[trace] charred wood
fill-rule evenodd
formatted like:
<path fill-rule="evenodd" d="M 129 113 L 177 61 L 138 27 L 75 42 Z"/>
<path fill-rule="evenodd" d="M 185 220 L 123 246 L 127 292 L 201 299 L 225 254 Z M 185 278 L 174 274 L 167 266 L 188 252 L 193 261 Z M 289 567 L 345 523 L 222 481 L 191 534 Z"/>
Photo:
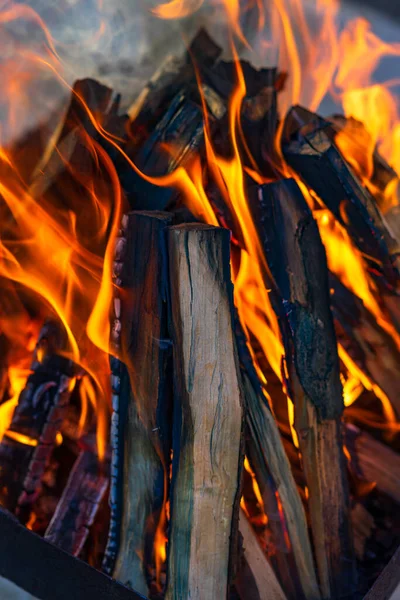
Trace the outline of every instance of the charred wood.
<path fill-rule="evenodd" d="M 40 488 L 42 476 L 55 444 L 56 435 L 60 428 L 74 383 L 76 368 L 71 361 L 61 356 L 66 344 L 66 335 L 57 323 L 49 321 L 43 327 L 39 337 L 31 367 L 32 371 L 20 396 L 11 423 L 0 445 L 0 459 L 1 469 L 0 476 L 1 504 L 9 510 L 16 513 L 22 521 L 27 520 L 32 505 Z"/>
<path fill-rule="evenodd" d="M 288 164 L 298 173 L 308 186 L 314 190 L 348 233 L 363 255 L 367 266 L 379 285 L 389 293 L 393 293 L 397 286 L 399 277 L 397 259 L 398 245 L 389 231 L 372 195 L 361 183 L 329 137 L 329 123 L 299 107 L 294 107 L 287 116 L 285 126 L 287 139 L 283 142 L 283 153 Z"/>
<path fill-rule="evenodd" d="M 237 527 L 240 493 L 240 474 L 243 457 L 243 395 L 233 328 L 233 303 L 229 259 L 229 232 L 223 229 L 198 224 L 177 226 L 169 229 L 168 242 L 171 289 L 172 333 L 174 352 L 174 381 L 175 385 L 170 535 L 168 549 L 168 581 L 166 598 L 171 599 L 190 598 L 227 598 L 229 584 L 236 568 L 237 554 Z"/>
<path fill-rule="evenodd" d="M 397 378 L 400 366 L 400 353 L 390 334 L 382 328 L 365 306 L 362 301 L 340 282 L 338 278 L 331 274 L 329 282 L 331 291 L 331 305 L 335 322 L 336 335 L 339 342 L 363 373 L 386 394 L 397 414 L 400 415 L 400 383 Z"/>
<path fill-rule="evenodd" d="M 400 591 L 400 547 L 394 555 L 388 564 L 382 572 L 370 590 L 366 595 L 363 600 L 395 600 L 398 598 Z"/>
<path fill-rule="evenodd" d="M 113 483 L 112 498 L 122 490 L 119 544 L 113 576 L 122 582 L 146 594 L 147 588 L 145 567 L 147 546 L 153 546 L 156 531 L 167 492 L 166 487 L 170 437 L 168 413 L 168 391 L 167 363 L 170 352 L 170 344 L 167 338 L 167 272 L 165 230 L 172 220 L 170 214 L 153 212 L 145 213 L 136 212 L 127 215 L 125 235 L 117 241 L 115 268 L 120 271 L 118 276 L 120 293 L 114 300 L 114 314 L 113 341 L 122 362 L 123 374 L 113 376 L 115 405 L 124 405 L 126 413 L 125 422 L 120 424 L 123 435 L 112 441 L 113 445 L 117 442 L 118 447 L 114 447 L 113 472 L 119 478 L 118 470 L 122 470 L 123 488 L 116 491 Z M 112 420 L 122 418 L 116 409 Z M 119 253 L 123 245 L 123 256 Z"/>
<path fill-rule="evenodd" d="M 90 526 L 93 524 L 97 511 L 109 484 L 106 465 L 101 465 L 97 456 L 90 449 L 81 451 L 74 465 L 67 483 L 45 535 L 45 539 L 69 553 L 78 557 L 88 536 Z"/>
<path fill-rule="evenodd" d="M 258 202 L 254 204 L 255 220 L 275 286 L 270 297 L 279 319 L 285 351 L 284 373 L 288 392 L 295 406 L 295 422 L 309 494 L 309 508 L 318 570 L 323 598 L 350 598 L 355 590 L 356 580 L 353 545 L 349 517 L 349 498 L 340 422 L 344 406 L 340 381 L 339 362 L 332 316 L 329 307 L 328 273 L 325 253 L 315 221 L 296 183 L 292 180 L 284 180 L 277 183 L 259 187 Z"/>
<path fill-rule="evenodd" d="M 345 443 L 351 458 L 351 466 L 358 477 L 364 480 L 375 484 L 378 489 L 388 495 L 399 504 L 400 502 L 400 455 L 393 450 L 388 446 L 377 440 L 367 433 L 361 430 L 353 424 L 347 424 L 346 429 Z"/>

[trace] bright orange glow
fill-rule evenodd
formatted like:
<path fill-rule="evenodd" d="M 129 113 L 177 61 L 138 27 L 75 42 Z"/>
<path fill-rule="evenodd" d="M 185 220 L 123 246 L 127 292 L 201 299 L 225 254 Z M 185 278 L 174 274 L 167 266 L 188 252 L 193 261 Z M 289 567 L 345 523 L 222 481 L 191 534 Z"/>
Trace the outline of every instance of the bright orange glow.
<path fill-rule="evenodd" d="M 264 510 L 264 504 L 261 492 L 258 485 L 255 474 L 252 470 L 249 462 L 247 457 L 245 457 L 244 462 L 244 467 L 247 472 L 251 475 L 253 490 L 258 503 L 259 507 L 262 512 L 261 516 L 257 520 L 257 525 L 266 525 L 268 522 L 268 518 Z M 243 497 L 241 500 L 241 505 L 244 509 L 247 515 L 247 511 Z"/>
<path fill-rule="evenodd" d="M 38 440 L 30 437 L 21 433 L 11 430 L 9 430 L 5 432 L 4 436 L 7 437 L 24 445 L 35 447 L 38 445 Z"/>

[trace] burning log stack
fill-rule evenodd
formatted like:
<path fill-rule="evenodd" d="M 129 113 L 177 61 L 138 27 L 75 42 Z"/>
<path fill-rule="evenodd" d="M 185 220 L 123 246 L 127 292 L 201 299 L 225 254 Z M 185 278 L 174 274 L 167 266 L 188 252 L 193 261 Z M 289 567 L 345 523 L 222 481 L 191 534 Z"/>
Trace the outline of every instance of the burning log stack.
<path fill-rule="evenodd" d="M 31 193 L 37 198 L 57 196 L 59 203 L 75 210 L 65 190 L 85 189 L 58 157 L 61 144 L 64 157 L 91 165 L 86 135 L 100 145 L 118 177 L 127 204 L 114 245 L 110 359 L 112 402 L 109 445 L 102 460 L 97 456 L 91 428 L 61 442 L 62 453 L 69 454 L 70 466 L 50 522 L 42 533 L 49 542 L 100 567 L 100 560 L 89 555 L 99 527 L 107 538 L 100 550 L 103 571 L 136 593 L 153 599 L 328 600 L 360 599 L 373 583 L 367 574 L 369 538 L 385 538 L 384 518 L 373 519 L 377 510 L 363 490 L 367 483 L 394 506 L 400 501 L 399 456 L 393 436 L 381 441 L 369 434 L 344 406 L 342 384 L 354 367 L 367 406 L 378 406 L 376 420 L 399 412 L 397 372 L 400 367 L 397 246 L 373 197 L 347 162 L 334 140 L 340 126 L 296 106 L 283 123 L 282 151 L 289 167 L 283 164 L 275 145 L 278 128 L 277 95 L 285 79 L 274 69 L 255 70 L 247 63 L 219 61 L 221 49 L 201 30 L 183 59 L 168 58 L 125 116 L 118 116 L 111 89 L 88 80 L 77 85 L 58 140 L 32 175 Z M 50 320 L 40 335 L 31 372 L 0 446 L 1 504 L 29 527 L 35 519 L 35 502 L 42 494 L 43 480 L 75 391 L 88 374 L 65 357 L 64 326 Z M 341 225 L 361 255 L 372 293 L 383 313 L 380 321 L 331 266 L 321 239 L 316 204 Z M 240 299 L 241 277 L 250 275 L 252 261 L 260 261 L 252 283 L 257 289 L 249 315 Z M 285 406 L 274 412 L 273 389 L 261 366 L 267 362 L 280 379 Z M 400 542 L 400 523 L 395 522 L 398 532 L 374 571 L 375 579 Z M 235 118 L 241 116 L 239 136 L 230 118 L 242 80 L 246 87 Z M 281 369 L 274 367 L 273 345 L 282 358 Z M 129 598 L 129 591 L 118 585 L 114 597 Z M 259 293 L 271 307 L 255 305 Z M 240 176 L 232 170 L 241 152 Z M 295 407 L 293 424 L 285 402 Z M 109 515 L 104 505 L 109 488 Z M 285 436 L 290 424 L 294 439 Z M 249 239 L 256 238 L 254 255 Z M 235 192 L 228 186 L 231 173 Z"/>

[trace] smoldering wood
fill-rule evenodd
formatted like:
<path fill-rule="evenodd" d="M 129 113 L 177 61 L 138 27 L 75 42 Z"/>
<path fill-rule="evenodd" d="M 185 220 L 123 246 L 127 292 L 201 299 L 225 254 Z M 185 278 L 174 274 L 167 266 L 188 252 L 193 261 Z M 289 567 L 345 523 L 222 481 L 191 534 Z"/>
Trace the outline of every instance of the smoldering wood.
<path fill-rule="evenodd" d="M 166 227 L 172 223 L 172 217 L 169 213 L 146 212 L 133 212 L 128 215 L 125 237 L 125 248 L 120 277 L 121 282 L 119 297 L 115 299 L 116 320 L 120 323 L 119 354 L 125 365 L 130 385 L 121 388 L 119 395 L 128 392 L 128 400 L 122 399 L 122 403 L 128 406 L 123 438 L 123 491 L 120 542 L 113 576 L 125 584 L 147 594 L 147 587 L 145 567 L 148 547 L 153 547 L 156 532 L 167 491 L 166 487 L 170 445 L 169 390 L 171 383 L 168 376 L 167 366 L 171 351 L 167 328 L 167 257 L 165 235 Z"/>
<path fill-rule="evenodd" d="M 4 510 L 0 508 L 0 553 L 2 558 L 0 562 L 0 576 L 7 579 L 40 600 L 54 600 L 56 594 L 57 600 L 87 600 L 92 597 L 101 600 L 145 600 L 143 596 L 127 588 L 41 538 L 24 527 L 11 515 Z"/>
<path fill-rule="evenodd" d="M 369 592 L 365 595 L 363 600 L 397 600 L 400 593 L 400 547 L 399 547 L 372 587 Z"/>
<path fill-rule="evenodd" d="M 66 341 L 65 333 L 59 324 L 49 320 L 42 328 L 36 347 L 31 368 L 32 372 L 20 396 L 9 428 L 6 432 L 0 446 L 0 462 L 1 466 L 0 477 L 1 503 L 6 509 L 16 513 L 23 522 L 29 518 L 30 508 L 36 497 L 41 484 L 41 478 L 54 447 L 56 435 L 60 428 L 68 403 L 76 368 L 72 362 L 59 354 L 65 349 Z"/>
<path fill-rule="evenodd" d="M 286 600 L 286 597 L 264 552 L 261 547 L 254 531 L 244 511 L 241 508 L 239 516 L 239 529 L 242 539 L 243 555 L 244 563 L 235 581 L 235 586 L 239 593 L 240 597 L 244 600 L 251 597 L 254 600 Z"/>
<path fill-rule="evenodd" d="M 375 439 L 370 435 L 363 431 L 353 424 L 347 424 L 345 438 L 346 446 L 351 458 L 351 465 L 356 475 L 360 478 L 364 480 L 375 484 L 378 489 L 388 495 L 397 502 L 400 503 L 400 455 L 393 450 L 387 445 Z"/>
<path fill-rule="evenodd" d="M 192 158 L 202 145 L 204 137 L 203 122 L 203 116 L 201 106 L 192 101 L 187 91 L 183 89 L 176 94 L 146 140 L 139 148 L 134 150 L 132 158 L 137 167 L 146 175 L 152 177 L 158 177 L 166 175 L 174 171 L 177 166 L 183 165 Z M 122 158 L 117 166 L 121 183 L 126 193 L 131 206 L 136 210 L 164 210 L 176 193 L 174 188 L 165 186 L 161 187 L 147 181 L 130 167 Z"/>
<path fill-rule="evenodd" d="M 229 259 L 229 234 L 227 230 L 204 225 L 178 225 L 168 230 L 168 241 L 171 295 L 171 320 L 174 355 L 174 408 L 171 507 L 168 552 L 168 578 L 166 598 L 227 598 L 229 584 L 234 574 L 237 560 L 237 525 L 240 495 L 241 466 L 243 459 L 243 398 L 232 320 L 233 301 Z"/>
<path fill-rule="evenodd" d="M 94 521 L 100 504 L 109 485 L 109 481 L 107 464 L 101 464 L 97 456 L 90 449 L 81 451 L 75 463 L 51 521 L 44 536 L 46 540 L 75 556 L 79 555 L 88 536 L 90 528 Z"/>
<path fill-rule="evenodd" d="M 331 305 L 335 322 L 335 328 L 338 341 L 343 347 L 361 370 L 366 375 L 387 395 L 396 413 L 400 415 L 400 384 L 398 377 L 400 366 L 400 353 L 391 335 L 380 326 L 376 319 L 366 308 L 361 299 L 356 296 L 347 288 L 334 275 L 330 274 L 329 283 L 331 291 Z"/>
<path fill-rule="evenodd" d="M 340 223 L 347 231 L 355 244 L 361 251 L 368 268 L 375 277 L 378 284 L 393 293 L 398 284 L 399 277 L 397 256 L 398 244 L 389 231 L 372 195 L 360 182 L 329 137 L 324 126 L 325 121 L 314 115 L 312 118 L 304 117 L 305 110 L 300 107 L 293 107 L 287 116 L 285 125 L 287 138 L 283 141 L 283 153 L 287 162 L 318 195 Z"/>
<path fill-rule="evenodd" d="M 316 558 L 323 598 L 336 598 L 351 597 L 356 588 L 356 577 L 353 545 L 349 517 L 349 496 L 344 455 L 342 449 L 341 418 L 344 407 L 340 379 L 339 361 L 332 317 L 329 306 L 328 274 L 325 254 L 316 223 L 295 181 L 290 179 L 259 187 L 258 201 L 253 204 L 255 222 L 274 282 L 271 299 L 279 320 L 285 352 L 286 387 L 295 407 L 295 422 L 309 494 L 309 506 Z"/>
<path fill-rule="evenodd" d="M 151 129 L 164 106 L 166 106 L 179 91 L 195 80 L 195 74 L 192 63 L 198 68 L 202 66 L 212 66 L 218 59 L 222 50 L 202 27 L 193 39 L 187 53 L 182 56 L 168 56 L 164 62 L 156 72 L 128 110 L 129 117 L 134 123 L 135 127 L 145 126 L 147 130 Z"/>

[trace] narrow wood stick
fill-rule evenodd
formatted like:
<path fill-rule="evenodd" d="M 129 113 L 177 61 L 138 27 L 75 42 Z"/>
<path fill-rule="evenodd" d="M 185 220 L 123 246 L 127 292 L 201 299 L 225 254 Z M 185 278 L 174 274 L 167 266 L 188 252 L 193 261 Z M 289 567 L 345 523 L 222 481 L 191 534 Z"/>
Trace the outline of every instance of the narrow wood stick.
<path fill-rule="evenodd" d="M 259 187 L 258 223 L 261 240 L 276 287 L 270 296 L 278 315 L 285 349 L 285 373 L 288 392 L 295 405 L 295 423 L 309 494 L 309 506 L 318 570 L 323 597 L 333 599 L 351 598 L 356 586 L 355 564 L 349 513 L 349 497 L 340 421 L 343 410 L 343 401 L 336 341 L 329 301 L 328 273 L 325 253 L 315 221 L 296 183 L 292 180 L 284 180 L 278 183 Z"/>
<path fill-rule="evenodd" d="M 363 600 L 398 600 L 400 597 L 400 547 L 399 547 L 388 564 L 382 572 L 368 593 L 365 595 Z"/>
<path fill-rule="evenodd" d="M 242 538 L 245 567 L 238 575 L 235 581 L 235 586 L 242 600 L 246 600 L 249 598 L 260 600 L 286 600 L 286 597 L 264 552 L 261 547 L 255 533 L 252 528 L 244 511 L 241 508 L 239 518 L 239 530 Z"/>
<path fill-rule="evenodd" d="M 284 590 L 290 586 L 291 591 L 287 590 L 289 597 L 300 597 L 296 579 L 306 600 L 319 599 L 320 595 L 314 564 L 305 513 L 275 419 L 260 390 L 257 393 L 248 376 L 244 374 L 244 385 L 249 435 L 246 441 L 247 450 L 252 467 L 255 473 L 271 528 L 277 553 L 277 567 Z M 297 570 L 297 578 L 290 560 L 290 554 L 294 560 L 294 565 Z M 282 514 L 280 514 L 276 494 L 282 507 Z M 288 541 L 284 534 L 287 529 Z"/>
<path fill-rule="evenodd" d="M 347 424 L 346 429 L 346 446 L 351 458 L 351 463 L 356 474 L 361 478 L 369 482 L 375 482 L 378 489 L 388 495 L 397 502 L 400 503 L 400 455 L 384 444 L 375 439 L 370 435 L 352 424 Z"/>
<path fill-rule="evenodd" d="M 115 441 L 119 446 L 123 440 L 123 446 L 116 449 L 120 459 L 113 463 L 114 469 L 120 470 L 123 462 L 123 490 L 119 489 L 116 493 L 122 493 L 120 540 L 114 573 L 115 578 L 146 595 L 147 589 L 145 567 L 147 546 L 152 547 L 160 515 L 166 495 L 166 469 L 169 456 L 169 436 L 167 414 L 167 388 L 166 363 L 171 345 L 167 339 L 167 297 L 165 228 L 171 223 L 172 216 L 166 213 L 148 212 L 137 212 L 128 214 L 125 237 L 118 241 L 117 255 L 123 245 L 123 256 L 117 256 L 121 261 L 119 280 L 120 294 L 115 300 L 114 343 L 120 345 L 119 354 L 124 364 L 122 374 L 113 376 L 113 386 L 116 393 L 116 404 L 122 403 L 127 412 L 122 435 Z M 117 412 L 119 419 L 125 417 Z"/>
<path fill-rule="evenodd" d="M 193 224 L 174 227 L 169 230 L 168 238 L 171 292 L 172 329 L 174 349 L 174 377 L 175 385 L 170 537 L 168 551 L 168 579 L 166 599 L 171 600 L 217 598 L 222 600 L 227 597 L 229 585 L 234 568 L 237 548 L 237 525 L 240 495 L 240 474 L 243 457 L 243 404 L 237 353 L 233 330 L 233 306 L 229 256 L 230 235 L 227 230 L 204 225 Z"/>
<path fill-rule="evenodd" d="M 97 511 L 109 484 L 109 478 L 102 468 L 96 455 L 90 450 L 82 450 L 74 464 L 67 483 L 44 537 L 48 541 L 56 545 L 65 551 L 78 557 L 88 536 L 90 526 L 93 524 Z"/>

